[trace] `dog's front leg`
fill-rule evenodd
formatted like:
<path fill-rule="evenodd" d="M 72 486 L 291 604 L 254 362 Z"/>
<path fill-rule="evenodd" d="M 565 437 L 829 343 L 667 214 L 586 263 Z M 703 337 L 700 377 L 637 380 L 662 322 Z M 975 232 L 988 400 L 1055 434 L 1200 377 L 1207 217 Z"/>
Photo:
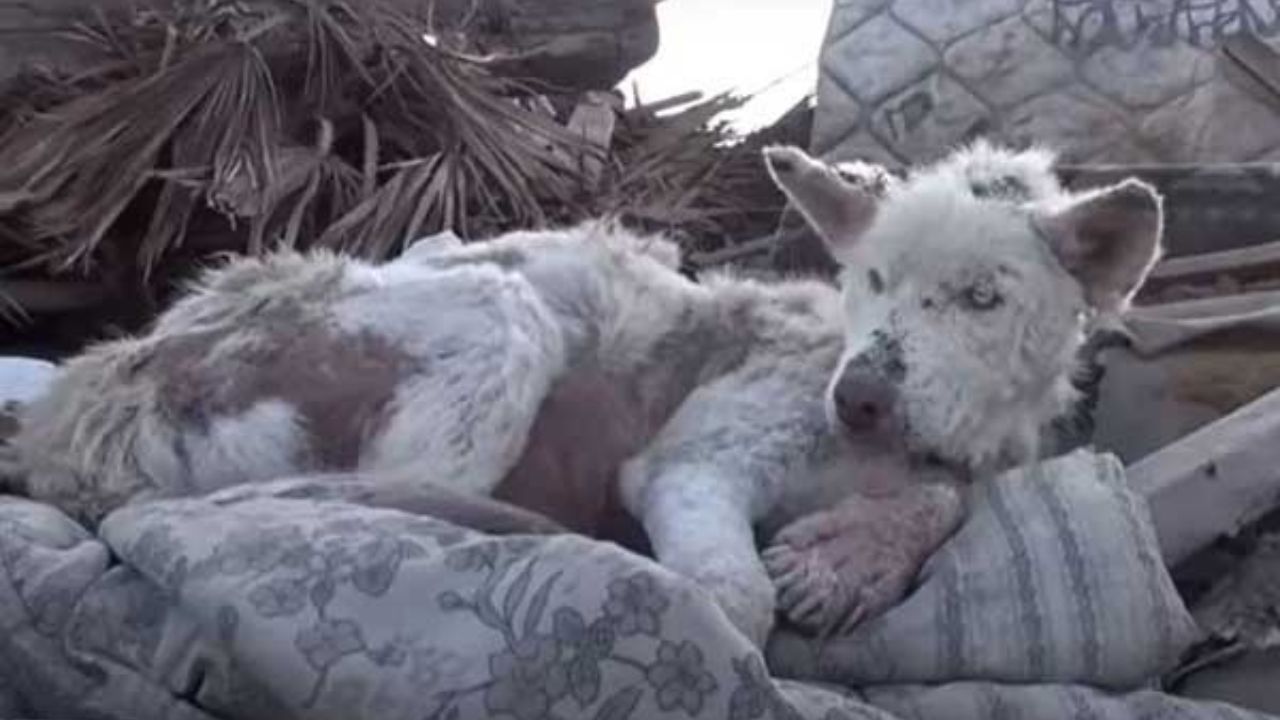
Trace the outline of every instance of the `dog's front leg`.
<path fill-rule="evenodd" d="M 821 403 L 824 370 L 789 367 L 785 359 L 770 358 L 759 366 L 750 364 L 692 393 L 645 451 L 624 465 L 622 472 L 622 496 L 628 510 L 642 521 L 659 562 L 695 580 L 713 595 L 735 625 L 760 646 L 774 623 L 775 591 L 758 553 L 752 526 L 777 506 L 787 483 L 806 471 L 822 451 L 826 422 Z"/>
<path fill-rule="evenodd" d="M 691 579 L 711 594 L 732 623 L 760 648 L 773 625 L 776 593 L 755 546 L 748 499 L 732 480 L 690 467 L 671 469 L 651 481 L 639 514 L 657 559 L 662 565 Z"/>

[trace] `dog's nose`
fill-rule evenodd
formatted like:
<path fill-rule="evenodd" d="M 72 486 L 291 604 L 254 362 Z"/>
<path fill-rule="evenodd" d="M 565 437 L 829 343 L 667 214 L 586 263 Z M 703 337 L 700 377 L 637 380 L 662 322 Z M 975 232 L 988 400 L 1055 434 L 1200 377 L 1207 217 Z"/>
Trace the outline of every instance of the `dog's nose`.
<path fill-rule="evenodd" d="M 848 430 L 858 433 L 865 433 L 876 429 L 892 411 L 896 395 L 893 385 L 885 379 L 860 368 L 847 367 L 833 389 L 833 399 L 838 419 Z"/>

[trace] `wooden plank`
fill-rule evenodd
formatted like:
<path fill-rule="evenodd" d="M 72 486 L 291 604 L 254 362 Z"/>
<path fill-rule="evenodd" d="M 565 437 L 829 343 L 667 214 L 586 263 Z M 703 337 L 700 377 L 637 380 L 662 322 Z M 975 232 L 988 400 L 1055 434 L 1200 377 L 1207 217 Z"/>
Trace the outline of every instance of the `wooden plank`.
<path fill-rule="evenodd" d="M 567 124 L 568 130 L 583 138 L 590 148 L 582 153 L 580 161 L 582 170 L 587 182 L 593 187 L 597 185 L 603 175 L 606 157 L 611 147 L 617 122 L 617 110 L 610 94 L 589 92 L 585 94 L 582 101 L 576 106 Z"/>
<path fill-rule="evenodd" d="M 1280 264 L 1280 240 L 1252 246 L 1166 259 L 1158 264 L 1149 275 L 1149 281 L 1171 281 L 1240 270 Z"/>
<path fill-rule="evenodd" d="M 663 111 L 686 105 L 703 99 L 703 93 L 696 91 L 691 91 L 649 103 L 636 105 L 628 112 L 635 112 L 653 114 L 657 114 Z"/>
<path fill-rule="evenodd" d="M 1224 67 L 1224 76 L 1259 101 L 1270 106 L 1274 110 L 1280 111 L 1280 55 L 1254 36 L 1246 34 L 1239 34 L 1224 42 L 1221 52 L 1229 62 Z"/>
<path fill-rule="evenodd" d="M 1280 305 L 1280 291 L 1273 290 L 1258 291 L 1203 298 L 1191 299 L 1137 306 L 1131 309 L 1128 316 L 1140 322 L 1152 319 L 1181 320 L 1212 320 L 1234 315 L 1251 314 Z"/>
<path fill-rule="evenodd" d="M 35 314 L 64 312 L 87 309 L 104 301 L 109 295 L 109 290 L 105 285 L 93 283 L 68 281 L 23 280 L 9 279 L 0 281 L 0 302 L 10 302 L 17 305 L 25 312 Z"/>
<path fill-rule="evenodd" d="M 1277 450 L 1280 446 L 1280 390 L 1276 390 L 1131 465 L 1127 471 L 1129 486 L 1144 495 L 1149 503 L 1165 563 L 1172 566 L 1220 537 L 1233 535 L 1280 504 L 1280 465 L 1277 461 Z"/>

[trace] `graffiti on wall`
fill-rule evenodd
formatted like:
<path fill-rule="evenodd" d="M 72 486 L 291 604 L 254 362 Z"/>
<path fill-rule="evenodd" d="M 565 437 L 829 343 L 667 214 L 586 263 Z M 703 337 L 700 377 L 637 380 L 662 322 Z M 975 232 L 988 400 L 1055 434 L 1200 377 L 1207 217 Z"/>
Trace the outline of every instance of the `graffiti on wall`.
<path fill-rule="evenodd" d="M 1052 41 L 1060 47 L 1086 53 L 1101 47 L 1131 48 L 1142 44 L 1159 45 L 1183 41 L 1199 47 L 1212 47 L 1233 36 L 1244 34 L 1265 38 L 1280 35 L 1280 0 L 1165 0 L 1159 3 L 1148 0 L 1053 0 Z"/>
<path fill-rule="evenodd" d="M 893 101 L 884 108 L 881 115 L 881 123 L 892 140 L 900 141 L 909 136 L 927 119 L 934 109 L 935 101 L 932 93 L 926 90 L 917 90 L 904 98 Z"/>

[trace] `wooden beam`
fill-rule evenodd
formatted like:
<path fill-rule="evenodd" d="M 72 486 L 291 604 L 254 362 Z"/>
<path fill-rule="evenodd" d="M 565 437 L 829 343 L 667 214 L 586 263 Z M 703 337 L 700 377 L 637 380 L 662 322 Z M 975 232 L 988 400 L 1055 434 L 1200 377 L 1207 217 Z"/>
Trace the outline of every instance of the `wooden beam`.
<path fill-rule="evenodd" d="M 1160 282 L 1183 280 L 1200 276 L 1210 276 L 1226 272 L 1235 272 L 1247 269 L 1259 269 L 1275 265 L 1280 267 L 1280 240 L 1267 243 L 1240 248 L 1173 258 L 1162 261 L 1150 273 L 1148 280 Z"/>
<path fill-rule="evenodd" d="M 100 303 L 109 296 L 109 290 L 105 285 L 87 282 L 30 280 L 0 280 L 0 302 L 10 302 L 29 314 L 54 313 L 86 309 Z"/>
<path fill-rule="evenodd" d="M 1171 567 L 1218 538 L 1233 535 L 1280 504 L 1280 466 L 1275 455 L 1280 443 L 1280 388 L 1129 466 L 1127 473 L 1129 486 L 1144 495 L 1149 503 L 1165 562 Z"/>

